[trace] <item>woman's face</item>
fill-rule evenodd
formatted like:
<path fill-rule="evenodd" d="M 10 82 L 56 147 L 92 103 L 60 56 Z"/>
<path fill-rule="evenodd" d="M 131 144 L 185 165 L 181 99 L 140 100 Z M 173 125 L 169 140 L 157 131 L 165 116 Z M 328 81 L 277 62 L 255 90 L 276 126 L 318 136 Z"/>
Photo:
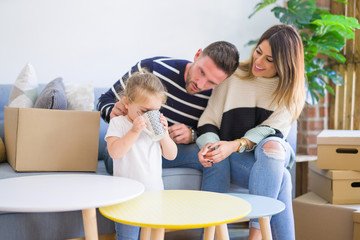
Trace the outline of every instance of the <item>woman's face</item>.
<path fill-rule="evenodd" d="M 253 67 L 252 72 L 254 76 L 259 77 L 271 78 L 275 76 L 277 74 L 273 60 L 271 49 L 271 47 L 268 40 L 263 40 L 258 46 L 255 50 L 253 54 Z"/>

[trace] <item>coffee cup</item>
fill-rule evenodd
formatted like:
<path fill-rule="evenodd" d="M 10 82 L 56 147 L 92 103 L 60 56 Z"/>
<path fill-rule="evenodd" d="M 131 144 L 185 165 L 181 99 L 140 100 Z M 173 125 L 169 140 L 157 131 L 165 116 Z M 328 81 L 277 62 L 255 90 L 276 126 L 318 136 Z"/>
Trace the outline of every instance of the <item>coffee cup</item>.
<path fill-rule="evenodd" d="M 160 115 L 161 115 L 160 111 L 156 110 L 152 110 L 147 112 L 142 115 L 146 122 L 147 127 L 145 129 L 144 127 L 145 134 L 146 133 L 150 136 L 153 141 L 158 141 L 162 139 L 164 137 L 165 133 L 163 124 L 160 121 Z"/>

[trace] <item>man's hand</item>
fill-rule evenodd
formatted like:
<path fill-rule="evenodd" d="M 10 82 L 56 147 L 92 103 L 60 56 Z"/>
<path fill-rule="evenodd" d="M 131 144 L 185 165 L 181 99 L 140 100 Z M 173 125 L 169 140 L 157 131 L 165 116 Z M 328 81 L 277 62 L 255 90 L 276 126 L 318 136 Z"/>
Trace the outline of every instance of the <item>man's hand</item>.
<path fill-rule="evenodd" d="M 126 115 L 127 114 L 127 110 L 122 102 L 123 101 L 118 101 L 118 103 L 117 101 L 112 109 L 112 112 L 110 114 L 110 118 L 111 120 L 114 116 L 115 117 L 122 115 Z"/>
<path fill-rule="evenodd" d="M 171 138 L 175 143 L 180 144 L 187 144 L 192 143 L 192 131 L 184 124 L 175 124 L 169 127 L 169 134 Z"/>

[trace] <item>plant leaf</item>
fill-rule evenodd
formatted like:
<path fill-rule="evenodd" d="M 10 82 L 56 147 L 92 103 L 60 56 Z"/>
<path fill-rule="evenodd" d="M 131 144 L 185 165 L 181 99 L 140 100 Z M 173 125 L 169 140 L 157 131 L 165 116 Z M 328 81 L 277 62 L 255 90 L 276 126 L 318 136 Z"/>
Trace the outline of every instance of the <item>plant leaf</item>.
<path fill-rule="evenodd" d="M 340 52 L 343 47 L 345 43 L 345 41 L 343 37 L 337 32 L 328 32 L 323 35 L 314 35 L 310 40 L 312 44 L 317 47 L 319 52 L 322 52 L 323 49 L 328 50 L 337 51 L 335 52 Z"/>
<path fill-rule="evenodd" d="M 282 23 L 296 26 L 298 29 L 302 29 L 303 24 L 308 24 L 311 20 L 316 8 L 316 5 L 314 0 L 303 1 L 301 0 L 292 0 L 287 2 L 287 8 L 280 7 L 276 7 L 272 9 L 272 12 L 274 12 L 275 17 L 279 19 Z"/>
<path fill-rule="evenodd" d="M 321 16 L 321 19 L 319 19 L 315 20 L 311 23 L 319 27 L 319 29 L 323 34 L 326 32 L 330 32 L 330 31 L 339 33 L 343 38 L 350 39 L 354 38 L 354 30 L 360 28 L 360 26 L 357 19 L 356 18 L 348 17 L 342 15 L 338 15 L 326 14 Z"/>
<path fill-rule="evenodd" d="M 256 4 L 254 12 L 249 15 L 248 18 L 250 19 L 255 13 L 264 8 L 268 6 L 269 5 L 273 4 L 278 0 L 263 0 L 263 1 L 257 4 Z"/>
<path fill-rule="evenodd" d="M 244 45 L 244 47 L 249 46 L 251 46 L 257 44 L 259 39 L 254 39 L 256 40 L 251 40 Z"/>
<path fill-rule="evenodd" d="M 335 91 L 334 90 L 330 85 L 326 85 L 326 87 L 325 87 L 327 91 L 328 92 L 333 95 L 335 95 Z"/>
<path fill-rule="evenodd" d="M 348 2 L 343 0 L 333 0 L 335 1 L 346 4 L 348 4 Z"/>
<path fill-rule="evenodd" d="M 318 103 L 319 101 L 319 97 L 317 93 L 315 92 L 310 88 L 308 88 L 307 91 L 306 98 L 306 102 L 312 105 L 314 105 Z"/>

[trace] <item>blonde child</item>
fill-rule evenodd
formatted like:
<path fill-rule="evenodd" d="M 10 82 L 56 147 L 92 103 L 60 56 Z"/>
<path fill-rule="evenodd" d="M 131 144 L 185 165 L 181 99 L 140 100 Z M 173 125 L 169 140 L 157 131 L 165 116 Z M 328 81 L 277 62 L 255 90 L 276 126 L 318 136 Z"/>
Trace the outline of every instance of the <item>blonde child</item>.
<path fill-rule="evenodd" d="M 111 118 L 105 139 L 107 142 L 108 151 L 114 163 L 113 168 L 114 176 L 118 176 L 130 178 L 139 181 L 145 185 L 145 190 L 163 190 L 162 173 L 162 156 L 168 160 L 173 160 L 177 154 L 177 146 L 169 136 L 167 131 L 168 123 L 165 117 L 161 113 L 160 121 L 163 125 L 166 133 L 164 137 L 159 141 L 153 141 L 143 130 L 146 126 L 146 122 L 142 115 L 148 111 L 153 110 L 159 110 L 166 101 L 166 89 L 158 78 L 150 73 L 147 72 L 143 73 L 135 73 L 127 80 L 125 89 L 121 93 L 121 99 L 127 111 L 127 115 Z M 139 235 L 139 228 L 118 223 L 115 223 L 117 239 L 136 240 Z"/>

